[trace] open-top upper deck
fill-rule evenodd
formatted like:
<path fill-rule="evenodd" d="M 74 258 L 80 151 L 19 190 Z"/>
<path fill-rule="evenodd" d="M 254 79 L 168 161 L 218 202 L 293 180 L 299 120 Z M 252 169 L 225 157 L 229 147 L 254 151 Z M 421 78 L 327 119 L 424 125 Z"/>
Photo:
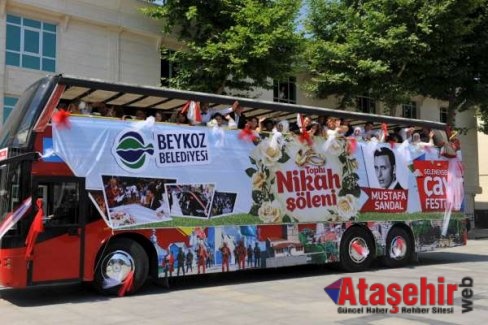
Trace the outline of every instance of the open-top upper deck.
<path fill-rule="evenodd" d="M 437 129 L 444 129 L 446 124 L 438 122 L 382 115 L 376 115 L 358 112 L 311 106 L 266 101 L 255 99 L 187 91 L 157 87 L 134 85 L 124 83 L 103 81 L 96 79 L 82 78 L 66 75 L 55 76 L 56 83 L 65 87 L 60 100 L 100 103 L 122 107 L 128 112 L 140 109 L 152 112 L 158 110 L 170 115 L 181 108 L 188 100 L 199 101 L 208 103 L 210 107 L 222 108 L 229 107 L 236 99 L 244 109 L 247 117 L 264 117 L 279 120 L 295 120 L 297 113 L 306 114 L 315 117 L 322 115 L 352 120 L 353 125 L 363 122 L 386 123 L 391 127 L 411 125 L 417 127 L 425 127 Z"/>

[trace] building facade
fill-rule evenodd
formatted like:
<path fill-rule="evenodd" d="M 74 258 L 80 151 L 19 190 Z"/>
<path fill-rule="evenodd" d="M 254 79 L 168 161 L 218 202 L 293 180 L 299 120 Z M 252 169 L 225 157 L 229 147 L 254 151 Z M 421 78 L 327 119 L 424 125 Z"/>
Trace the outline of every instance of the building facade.
<path fill-rule="evenodd" d="M 160 65 L 159 50 L 162 40 L 159 25 L 154 21 L 142 15 L 139 10 L 145 4 L 141 1 L 129 0 L 117 0 L 105 1 L 83 0 L 0 0 L 0 103 L 2 104 L 1 121 L 4 121 L 16 100 L 27 86 L 46 74 L 63 73 L 94 78 L 140 84 L 160 85 Z"/>
<path fill-rule="evenodd" d="M 18 98 L 28 85 L 47 74 L 62 73 L 106 80 L 157 86 L 161 84 L 161 74 L 172 70 L 161 66 L 160 51 L 162 47 L 171 49 L 178 46 L 175 40 L 162 35 L 160 23 L 142 15 L 140 9 L 148 4 L 138 0 L 0 0 L 0 125 L 4 122 L 13 109 Z M 474 218 L 475 204 L 475 195 L 481 194 L 480 176 L 488 175 L 488 170 L 479 168 L 478 156 L 482 157 L 482 152 L 478 153 L 477 121 L 473 109 L 457 115 L 457 126 L 468 129 L 466 134 L 461 135 L 465 165 L 465 209 L 468 215 Z M 275 83 L 275 90 L 258 92 L 260 99 L 327 107 L 337 107 L 335 96 L 325 100 L 316 100 L 308 97 L 299 89 L 303 78 L 298 77 Z M 398 107 L 393 114 L 400 116 L 440 121 L 444 118 L 446 103 L 420 96 Z M 383 105 L 366 97 L 360 97 L 357 104 L 360 111 L 372 113 L 384 113 Z M 482 185 L 488 187 L 488 176 Z M 486 204 L 488 209 L 488 198 Z"/>

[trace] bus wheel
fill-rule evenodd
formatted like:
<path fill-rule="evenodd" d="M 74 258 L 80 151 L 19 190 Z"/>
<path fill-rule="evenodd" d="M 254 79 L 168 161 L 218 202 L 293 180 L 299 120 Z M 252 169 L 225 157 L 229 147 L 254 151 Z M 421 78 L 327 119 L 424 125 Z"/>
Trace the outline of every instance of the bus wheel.
<path fill-rule="evenodd" d="M 373 240 L 369 232 L 363 228 L 359 227 L 350 228 L 342 237 L 340 248 L 340 264 L 343 269 L 348 272 L 357 272 L 367 270 L 374 258 L 374 245 Z"/>
<path fill-rule="evenodd" d="M 102 256 L 98 262 L 95 274 L 95 286 L 100 293 L 107 294 L 117 294 L 120 288 L 129 277 L 132 271 L 132 286 L 128 288 L 127 293 L 135 293 L 145 282 L 148 275 L 149 265 L 148 256 L 140 244 L 133 240 L 127 239 L 118 239 L 107 246 Z"/>
<path fill-rule="evenodd" d="M 402 267 L 408 264 L 411 259 L 413 251 L 412 250 L 412 243 L 411 238 L 407 231 L 400 227 L 394 227 L 389 231 L 386 242 L 386 247 L 385 256 L 382 257 L 381 261 L 385 266 L 394 268 L 397 267 Z"/>

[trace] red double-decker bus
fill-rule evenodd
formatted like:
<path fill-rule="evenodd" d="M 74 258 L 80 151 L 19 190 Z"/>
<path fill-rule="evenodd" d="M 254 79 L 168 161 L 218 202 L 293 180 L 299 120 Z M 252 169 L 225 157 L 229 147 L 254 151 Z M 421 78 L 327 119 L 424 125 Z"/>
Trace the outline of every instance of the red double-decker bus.
<path fill-rule="evenodd" d="M 441 123 L 225 96 L 108 82 L 56 74 L 39 80 L 25 91 L 0 134 L 0 285 L 16 288 L 63 282 L 93 282 L 101 292 L 136 292 L 148 278 L 166 278 L 256 268 L 269 268 L 303 264 L 340 263 L 346 271 L 365 271 L 376 257 L 391 267 L 404 266 L 416 252 L 466 244 L 466 228 L 462 211 L 463 179 L 459 148 L 455 135 L 444 133 L 445 125 Z M 152 115 L 171 116 L 169 121 L 156 120 Z"/>

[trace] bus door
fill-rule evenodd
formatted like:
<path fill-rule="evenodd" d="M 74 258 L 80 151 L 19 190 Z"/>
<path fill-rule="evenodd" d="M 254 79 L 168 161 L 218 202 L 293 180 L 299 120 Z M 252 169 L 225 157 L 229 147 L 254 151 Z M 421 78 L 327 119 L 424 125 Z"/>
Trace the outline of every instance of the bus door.
<path fill-rule="evenodd" d="M 44 231 L 38 237 L 34 247 L 33 258 L 28 273 L 28 283 L 33 284 L 44 282 L 80 280 L 83 275 L 82 254 L 84 235 L 84 215 L 87 199 L 84 189 L 84 180 L 72 177 L 66 178 L 57 177 L 48 179 L 35 178 L 33 182 L 33 188 L 38 198 L 42 198 L 44 213 Z"/>

